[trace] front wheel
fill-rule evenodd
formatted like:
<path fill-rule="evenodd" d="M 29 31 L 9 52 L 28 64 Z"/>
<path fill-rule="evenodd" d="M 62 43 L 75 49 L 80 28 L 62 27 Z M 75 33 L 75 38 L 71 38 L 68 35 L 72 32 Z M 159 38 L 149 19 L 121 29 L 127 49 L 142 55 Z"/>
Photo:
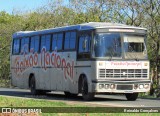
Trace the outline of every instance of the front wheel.
<path fill-rule="evenodd" d="M 88 83 L 86 78 L 83 78 L 82 81 L 81 92 L 82 90 L 82 96 L 84 100 L 89 101 L 94 99 L 95 93 L 91 92 L 88 92 Z"/>
<path fill-rule="evenodd" d="M 138 97 L 138 93 L 126 93 L 125 95 L 128 101 L 135 101 Z"/>

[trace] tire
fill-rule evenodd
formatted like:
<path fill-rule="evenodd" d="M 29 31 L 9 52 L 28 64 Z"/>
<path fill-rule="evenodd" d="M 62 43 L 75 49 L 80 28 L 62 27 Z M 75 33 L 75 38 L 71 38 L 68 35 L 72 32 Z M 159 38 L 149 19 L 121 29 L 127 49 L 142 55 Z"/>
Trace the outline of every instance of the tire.
<path fill-rule="evenodd" d="M 32 95 L 36 95 L 40 93 L 38 92 L 40 91 L 36 90 L 36 84 L 35 77 L 33 75 L 30 81 L 30 90 Z"/>
<path fill-rule="evenodd" d="M 70 97 L 77 97 L 78 94 L 73 94 L 69 92 L 64 91 L 65 96 L 69 98 Z"/>
<path fill-rule="evenodd" d="M 81 86 L 82 84 L 81 89 L 83 100 L 88 101 L 93 100 L 95 95 L 95 93 L 91 92 L 92 93 L 88 92 L 88 83 L 86 78 L 85 77 L 82 79 L 82 82 Z"/>
<path fill-rule="evenodd" d="M 128 101 L 135 101 L 138 97 L 138 93 L 126 93 L 125 95 Z"/>

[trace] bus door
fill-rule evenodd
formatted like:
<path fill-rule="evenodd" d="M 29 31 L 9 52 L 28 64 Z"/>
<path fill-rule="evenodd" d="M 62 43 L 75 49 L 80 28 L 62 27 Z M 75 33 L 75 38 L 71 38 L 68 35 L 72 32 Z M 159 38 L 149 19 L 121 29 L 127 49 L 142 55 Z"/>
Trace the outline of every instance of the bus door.
<path fill-rule="evenodd" d="M 79 33 L 78 40 L 77 56 L 77 60 L 76 67 L 77 77 L 82 74 L 86 74 L 86 75 L 90 74 L 91 70 L 90 65 L 91 67 L 91 60 L 90 62 L 91 54 L 91 45 L 92 31 L 83 31 Z"/>

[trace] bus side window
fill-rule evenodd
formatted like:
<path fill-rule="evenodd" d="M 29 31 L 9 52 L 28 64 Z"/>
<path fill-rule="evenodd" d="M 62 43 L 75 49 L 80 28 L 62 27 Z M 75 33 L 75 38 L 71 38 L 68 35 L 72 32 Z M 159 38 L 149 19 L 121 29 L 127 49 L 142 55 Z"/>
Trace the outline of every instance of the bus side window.
<path fill-rule="evenodd" d="M 21 54 L 28 54 L 29 50 L 29 38 L 22 38 L 21 41 Z"/>
<path fill-rule="evenodd" d="M 52 43 L 52 51 L 57 50 L 62 50 L 63 37 L 63 33 L 59 33 L 57 34 L 53 34 Z"/>
<path fill-rule="evenodd" d="M 19 54 L 20 48 L 20 39 L 14 39 L 13 42 L 13 50 L 12 48 L 13 52 L 11 53 L 15 54 Z"/>
<path fill-rule="evenodd" d="M 30 52 L 34 52 L 32 53 L 37 52 L 39 52 L 39 36 L 33 36 L 35 37 L 31 37 L 31 43 L 30 48 Z"/>
<path fill-rule="evenodd" d="M 51 37 L 51 35 L 43 35 L 41 38 L 41 51 L 43 47 L 44 49 L 45 47 L 46 51 L 50 51 Z"/>
<path fill-rule="evenodd" d="M 76 32 L 74 31 L 72 32 L 66 32 L 65 35 L 64 48 L 66 50 L 71 50 L 75 49 L 76 45 L 75 47 L 76 43 Z"/>
<path fill-rule="evenodd" d="M 83 35 L 82 34 L 79 38 L 79 42 L 78 53 L 78 58 L 90 58 L 90 54 L 91 44 L 91 36 L 90 36 L 87 34 Z"/>

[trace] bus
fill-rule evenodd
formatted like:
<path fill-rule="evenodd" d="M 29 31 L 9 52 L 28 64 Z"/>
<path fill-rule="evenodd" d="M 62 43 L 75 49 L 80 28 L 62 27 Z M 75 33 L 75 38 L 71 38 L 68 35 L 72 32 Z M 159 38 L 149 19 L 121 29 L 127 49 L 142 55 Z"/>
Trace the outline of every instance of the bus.
<path fill-rule="evenodd" d="M 33 95 L 40 94 L 53 91 L 62 91 L 67 96 L 76 96 L 80 94 L 84 100 L 93 100 L 96 94 L 125 94 L 127 101 L 134 101 L 138 98 L 138 93 L 144 92 L 148 92 L 150 89 L 151 81 L 149 77 L 149 70 L 150 64 L 147 56 L 146 37 L 147 30 L 145 28 L 129 26 L 124 24 L 101 22 L 89 22 L 91 23 L 86 23 L 68 26 L 54 28 L 36 31 L 23 31 L 17 32 L 13 34 L 11 53 L 11 79 L 12 85 L 24 89 L 30 89 Z"/>

